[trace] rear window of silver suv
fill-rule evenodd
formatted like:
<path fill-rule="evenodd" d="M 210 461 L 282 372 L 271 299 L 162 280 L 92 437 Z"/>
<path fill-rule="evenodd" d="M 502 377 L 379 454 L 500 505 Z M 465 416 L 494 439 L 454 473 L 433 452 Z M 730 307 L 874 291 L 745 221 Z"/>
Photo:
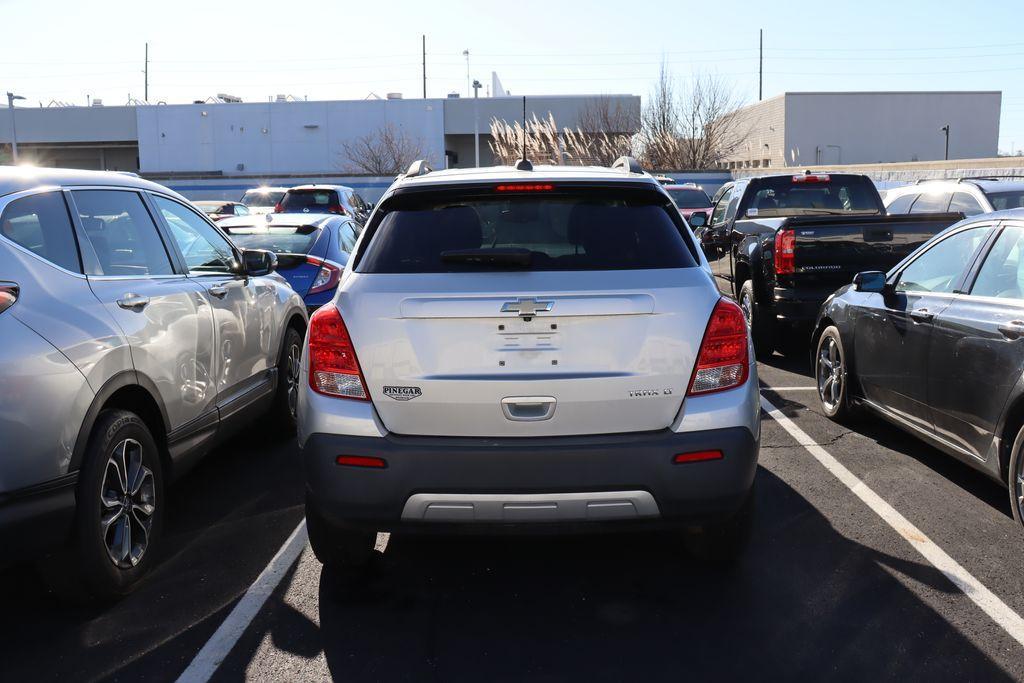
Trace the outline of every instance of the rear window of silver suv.
<path fill-rule="evenodd" d="M 619 193 L 606 187 L 599 191 L 578 189 L 522 192 L 488 191 L 420 193 L 392 198 L 371 227 L 369 244 L 355 271 L 363 273 L 424 273 L 513 270 L 562 271 L 685 268 L 698 264 L 667 197 L 652 191 Z"/>

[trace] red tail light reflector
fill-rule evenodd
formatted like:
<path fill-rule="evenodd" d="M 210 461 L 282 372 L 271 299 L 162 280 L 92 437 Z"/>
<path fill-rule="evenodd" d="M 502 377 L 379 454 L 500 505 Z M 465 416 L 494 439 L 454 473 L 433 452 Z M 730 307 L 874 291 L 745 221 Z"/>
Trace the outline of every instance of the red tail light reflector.
<path fill-rule="evenodd" d="M 337 465 L 371 468 L 386 468 L 387 464 L 385 460 L 377 457 L 342 455 L 336 458 Z"/>
<path fill-rule="evenodd" d="M 323 259 L 311 256 L 307 256 L 306 262 L 312 265 L 319 266 L 320 268 L 307 294 L 315 294 L 330 290 L 336 287 L 340 279 L 341 269 L 339 266 Z"/>
<path fill-rule="evenodd" d="M 779 275 L 792 274 L 795 272 L 795 230 L 787 229 L 777 231 L 775 238 L 774 261 L 775 272 Z"/>
<path fill-rule="evenodd" d="M 351 339 L 339 310 L 332 304 L 328 304 L 318 309 L 310 319 L 308 338 L 309 350 L 309 386 L 318 393 L 329 396 L 362 400 L 370 400 Z"/>
<path fill-rule="evenodd" d="M 678 454 L 674 457 L 674 463 L 681 464 L 714 460 L 718 460 L 724 457 L 722 452 L 718 450 L 708 450 L 688 453 Z"/>
<path fill-rule="evenodd" d="M 17 300 L 19 292 L 20 291 L 18 286 L 12 283 L 0 283 L 0 314 L 12 306 Z"/>
<path fill-rule="evenodd" d="M 722 298 L 717 303 L 711 315 L 702 341 L 688 395 L 701 395 L 733 388 L 746 383 L 749 374 L 748 339 L 747 323 L 740 308 L 734 301 Z"/>
<path fill-rule="evenodd" d="M 544 192 L 554 190 L 553 184 L 535 183 L 524 183 L 522 184 L 503 184 L 496 187 L 496 192 Z"/>

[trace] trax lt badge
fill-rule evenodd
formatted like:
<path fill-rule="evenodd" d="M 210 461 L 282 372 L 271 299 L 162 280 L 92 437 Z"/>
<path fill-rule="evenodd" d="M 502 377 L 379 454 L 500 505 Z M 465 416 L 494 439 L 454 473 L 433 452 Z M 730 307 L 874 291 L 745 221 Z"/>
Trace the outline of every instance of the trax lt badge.
<path fill-rule="evenodd" d="M 387 396 L 395 400 L 402 401 L 407 401 L 413 399 L 422 395 L 421 388 L 412 386 L 383 386 L 383 393 Z"/>
<path fill-rule="evenodd" d="M 672 395 L 672 390 L 668 388 L 661 390 L 646 389 L 630 391 L 628 396 L 631 398 L 640 398 Z"/>
<path fill-rule="evenodd" d="M 501 308 L 501 312 L 512 312 L 524 317 L 529 317 L 533 316 L 538 312 L 547 312 L 552 310 L 555 301 L 547 300 L 540 300 L 532 298 L 517 298 L 517 300 L 505 302 Z"/>

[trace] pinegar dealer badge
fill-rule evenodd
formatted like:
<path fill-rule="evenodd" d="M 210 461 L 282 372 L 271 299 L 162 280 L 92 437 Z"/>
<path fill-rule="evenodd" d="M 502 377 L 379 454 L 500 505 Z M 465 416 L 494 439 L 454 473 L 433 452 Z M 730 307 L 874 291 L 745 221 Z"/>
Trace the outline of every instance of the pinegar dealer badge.
<path fill-rule="evenodd" d="M 383 386 L 383 393 L 390 398 L 401 401 L 407 401 L 419 397 L 422 393 L 420 387 L 408 386 Z"/>

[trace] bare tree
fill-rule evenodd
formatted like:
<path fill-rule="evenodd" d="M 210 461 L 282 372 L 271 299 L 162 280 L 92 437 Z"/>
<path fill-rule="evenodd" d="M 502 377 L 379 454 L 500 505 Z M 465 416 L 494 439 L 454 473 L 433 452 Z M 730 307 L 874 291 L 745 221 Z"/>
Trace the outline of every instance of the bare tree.
<path fill-rule="evenodd" d="M 685 91 L 678 93 L 674 80 L 663 63 L 648 103 L 642 113 L 639 145 L 643 162 L 648 168 L 662 170 L 715 168 L 745 142 L 750 133 L 749 125 L 736 113 L 742 103 L 730 86 L 718 77 L 705 74 L 697 75 Z"/>
<path fill-rule="evenodd" d="M 422 138 L 415 138 L 407 134 L 403 128 L 387 123 L 375 131 L 342 143 L 342 149 L 345 160 L 344 171 L 382 176 L 395 175 L 404 172 L 413 161 L 424 157 Z"/>

